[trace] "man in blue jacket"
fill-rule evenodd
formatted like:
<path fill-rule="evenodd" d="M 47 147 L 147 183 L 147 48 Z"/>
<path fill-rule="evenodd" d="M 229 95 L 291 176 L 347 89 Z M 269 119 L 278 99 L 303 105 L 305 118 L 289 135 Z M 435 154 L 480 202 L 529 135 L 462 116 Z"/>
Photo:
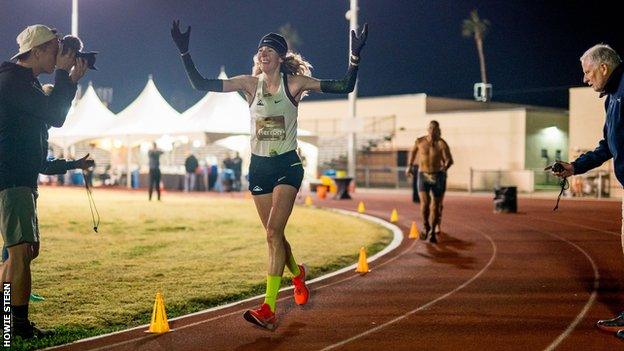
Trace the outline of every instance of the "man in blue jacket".
<path fill-rule="evenodd" d="M 75 59 L 75 52 L 70 50 L 64 53 L 55 30 L 42 25 L 34 25 L 28 27 L 17 36 L 19 51 L 12 59 L 17 62 L 5 62 L 0 65 L 0 231 L 10 255 L 1 268 L 2 282 L 11 282 L 11 299 L 12 335 L 30 338 L 44 334 L 28 318 L 28 305 L 31 288 L 31 276 L 30 263 L 39 253 L 39 237 L 36 207 L 38 174 L 47 168 L 60 166 L 60 161 L 53 165 L 44 165 L 42 151 L 47 145 L 47 127 L 62 127 L 76 91 L 76 85 L 87 69 L 85 59 Z M 49 96 L 45 94 L 37 77 L 43 73 L 55 73 L 55 88 Z"/>
<path fill-rule="evenodd" d="M 554 174 L 565 177 L 577 174 L 581 174 L 599 166 L 609 159 L 613 158 L 615 174 L 619 182 L 624 185 L 624 116 L 622 112 L 622 97 L 624 97 L 624 83 L 622 79 L 624 69 L 619 56 L 612 48 L 604 44 L 598 44 L 586 51 L 580 59 L 584 75 L 584 82 L 600 93 L 601 97 L 606 96 L 605 102 L 606 120 L 603 129 L 603 137 L 595 149 L 582 155 L 571 163 L 561 163 L 565 171 Z M 616 332 L 617 336 L 624 339 L 624 311 L 613 319 L 597 321 L 597 326 L 602 329 Z M 624 222 L 622 228 L 622 237 L 624 246 Z"/>

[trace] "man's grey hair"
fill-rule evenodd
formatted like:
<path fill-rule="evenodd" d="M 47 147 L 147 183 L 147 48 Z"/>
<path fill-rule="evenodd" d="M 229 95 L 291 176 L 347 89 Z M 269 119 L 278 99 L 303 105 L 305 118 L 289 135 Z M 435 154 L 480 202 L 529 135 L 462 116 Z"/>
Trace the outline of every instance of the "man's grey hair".
<path fill-rule="evenodd" d="M 609 68 L 613 69 L 619 65 L 622 61 L 617 52 L 608 45 L 602 43 L 593 46 L 589 49 L 581 56 L 580 61 L 582 62 L 587 60 L 591 65 L 596 66 L 602 64 L 606 64 Z"/>

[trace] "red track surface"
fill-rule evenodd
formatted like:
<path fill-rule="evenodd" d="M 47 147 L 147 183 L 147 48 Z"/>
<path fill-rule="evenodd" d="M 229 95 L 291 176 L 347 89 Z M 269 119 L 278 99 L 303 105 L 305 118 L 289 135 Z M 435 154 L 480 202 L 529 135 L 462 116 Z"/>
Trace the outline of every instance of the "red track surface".
<path fill-rule="evenodd" d="M 364 276 L 346 273 L 312 285 L 312 299 L 303 309 L 294 304 L 290 291 L 282 293 L 278 302 L 279 328 L 272 333 L 254 327 L 241 318 L 243 311 L 258 305 L 260 300 L 169 322 L 174 332 L 158 336 L 146 334 L 141 330 L 133 330 L 59 348 L 63 350 L 311 350 L 328 349 L 357 350 L 544 350 L 550 347 L 560 350 L 624 350 L 624 341 L 593 327 L 596 320 L 614 315 L 624 308 L 624 271 L 620 234 L 620 202 L 563 201 L 557 214 L 552 212 L 553 200 L 519 199 L 519 214 L 493 214 L 491 197 L 448 196 L 445 201 L 442 237 L 437 245 L 406 239 L 398 249 L 370 265 L 372 271 Z M 360 199 L 365 202 L 368 214 L 388 219 L 393 208 L 398 208 L 399 225 L 406 233 L 415 218 L 419 224 L 417 209 L 407 196 L 387 194 L 379 195 L 358 193 L 352 201 L 315 201 L 322 206 L 355 210 Z"/>

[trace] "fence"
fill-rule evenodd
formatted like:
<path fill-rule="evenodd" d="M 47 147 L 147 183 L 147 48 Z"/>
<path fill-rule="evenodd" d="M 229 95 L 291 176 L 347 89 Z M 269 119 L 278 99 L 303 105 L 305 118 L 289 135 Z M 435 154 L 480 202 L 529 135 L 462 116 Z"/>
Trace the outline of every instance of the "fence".
<path fill-rule="evenodd" d="M 468 190 L 469 192 L 482 191 L 491 191 L 496 188 L 503 186 L 516 186 L 519 191 L 532 193 L 537 190 L 555 190 L 559 188 L 560 184 L 560 179 L 552 174 L 541 169 L 517 170 L 495 170 L 473 169 L 471 167 Z M 570 186 L 566 192 L 568 196 L 594 196 L 599 198 L 610 196 L 610 179 L 609 172 L 605 171 L 593 171 L 586 174 L 572 177 L 568 179 Z"/>
<path fill-rule="evenodd" d="M 411 187 L 412 180 L 405 175 L 406 167 L 374 166 L 365 166 L 356 168 L 358 186 L 369 187 L 387 187 L 400 188 Z"/>

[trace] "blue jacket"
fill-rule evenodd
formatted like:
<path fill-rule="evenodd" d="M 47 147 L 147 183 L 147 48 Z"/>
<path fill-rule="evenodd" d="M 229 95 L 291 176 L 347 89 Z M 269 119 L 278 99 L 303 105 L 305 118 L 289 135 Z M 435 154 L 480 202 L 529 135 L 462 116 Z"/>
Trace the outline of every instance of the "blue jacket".
<path fill-rule="evenodd" d="M 620 64 L 613 72 L 606 83 L 604 91 L 601 96 L 607 96 L 605 103 L 606 117 L 605 124 L 603 128 L 603 139 L 599 141 L 598 146 L 592 151 L 587 152 L 578 157 L 573 163 L 575 174 L 581 174 L 599 166 L 609 159 L 613 158 L 614 162 L 615 174 L 619 182 L 624 186 L 624 117 L 622 114 L 621 101 L 624 96 L 624 82 L 622 78 L 624 71 L 624 65 Z"/>

